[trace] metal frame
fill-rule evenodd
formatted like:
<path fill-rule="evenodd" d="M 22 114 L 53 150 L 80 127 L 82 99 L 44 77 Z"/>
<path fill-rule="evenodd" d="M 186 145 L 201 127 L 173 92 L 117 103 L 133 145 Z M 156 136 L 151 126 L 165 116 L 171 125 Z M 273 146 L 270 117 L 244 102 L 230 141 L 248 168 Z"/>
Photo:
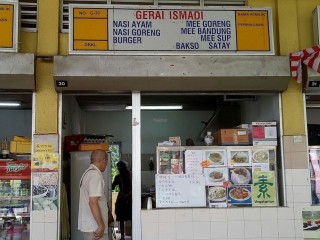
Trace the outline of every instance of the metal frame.
<path fill-rule="evenodd" d="M 274 162 L 275 171 L 274 169 L 275 175 L 275 182 L 277 183 L 275 188 L 276 190 L 276 196 L 277 206 L 275 207 L 279 207 L 279 202 L 280 204 L 279 197 L 279 188 L 277 172 L 278 172 L 277 165 L 277 160 L 278 162 L 277 155 L 277 147 L 275 146 L 170 146 L 164 147 L 166 146 L 160 146 L 162 147 L 157 147 L 156 153 L 157 167 L 157 174 L 159 174 L 159 172 L 158 172 L 160 168 L 159 163 L 160 155 L 160 151 L 175 151 L 196 150 L 215 150 L 242 149 L 264 149 L 273 150 L 275 154 L 275 164 Z"/>
<path fill-rule="evenodd" d="M 144 6 L 124 5 L 119 6 L 103 4 L 94 4 L 90 5 L 86 4 L 69 4 L 69 54 L 72 55 L 176 55 L 174 56 L 181 55 L 275 55 L 274 42 L 273 30 L 272 17 L 272 7 L 259 7 L 255 8 L 249 7 L 197 7 L 196 10 L 212 10 L 210 11 L 219 10 L 227 10 L 231 11 L 240 10 L 263 10 L 268 11 L 268 21 L 269 37 L 270 51 L 160 51 L 121 51 L 108 50 L 104 51 L 95 51 L 73 50 L 73 9 L 76 8 L 84 8 L 88 9 L 93 8 L 108 9 L 112 10 L 117 9 L 152 9 L 149 7 Z M 174 7 L 170 6 L 157 6 L 154 8 L 161 10 L 182 9 L 186 9 L 186 8 L 179 6 Z M 108 11 L 108 17 L 113 18 L 113 11 Z"/>
<path fill-rule="evenodd" d="M 132 239 L 137 240 L 141 240 L 142 236 L 141 235 L 141 96 L 140 92 L 132 92 L 132 205 L 134 206 L 132 209 Z"/>

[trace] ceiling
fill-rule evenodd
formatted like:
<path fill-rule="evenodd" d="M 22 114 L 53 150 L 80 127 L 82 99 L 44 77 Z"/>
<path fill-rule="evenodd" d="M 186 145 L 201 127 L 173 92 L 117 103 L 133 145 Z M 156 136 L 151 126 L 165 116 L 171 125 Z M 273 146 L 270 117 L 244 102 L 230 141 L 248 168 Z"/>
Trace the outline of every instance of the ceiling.
<path fill-rule="evenodd" d="M 21 106 L 13 109 L 28 109 L 28 110 L 32 109 L 32 94 L 30 93 L 11 93 L 13 94 L 7 93 L 0 93 L 0 101 L 17 101 L 21 103 Z M 1 107 L 0 105 L 0 109 L 9 109 L 6 107 Z M 14 108 L 9 108 L 12 109 Z"/>

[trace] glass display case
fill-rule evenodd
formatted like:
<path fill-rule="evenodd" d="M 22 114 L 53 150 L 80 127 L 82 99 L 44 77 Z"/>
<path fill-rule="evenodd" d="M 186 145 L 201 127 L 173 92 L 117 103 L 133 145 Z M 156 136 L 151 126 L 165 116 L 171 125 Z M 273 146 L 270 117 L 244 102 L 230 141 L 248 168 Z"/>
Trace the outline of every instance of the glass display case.
<path fill-rule="evenodd" d="M 170 207 L 171 205 L 175 207 L 203 207 L 205 201 L 207 207 L 259 206 L 278 206 L 278 192 L 276 154 L 276 146 L 204 146 L 168 146 L 166 147 L 157 147 L 157 167 L 158 171 L 156 177 L 156 197 L 157 207 Z M 198 201 L 189 201 L 192 196 L 185 191 L 199 192 L 196 197 Z M 184 188 L 187 184 L 188 188 Z"/>
<path fill-rule="evenodd" d="M 29 240 L 30 232 L 30 189 L 31 169 L 30 160 L 11 160 L 7 161 L 0 161 L 0 240 Z"/>

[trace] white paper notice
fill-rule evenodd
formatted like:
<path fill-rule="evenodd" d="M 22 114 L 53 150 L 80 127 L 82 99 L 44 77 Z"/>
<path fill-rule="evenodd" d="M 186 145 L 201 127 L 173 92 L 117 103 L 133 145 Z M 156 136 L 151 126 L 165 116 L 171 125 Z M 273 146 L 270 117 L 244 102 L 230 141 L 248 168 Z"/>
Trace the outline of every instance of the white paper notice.
<path fill-rule="evenodd" d="M 202 168 L 201 163 L 203 160 L 203 151 L 201 150 L 186 150 L 185 153 L 185 170 L 186 174 L 194 174 L 199 175 L 197 174 L 202 174 Z"/>

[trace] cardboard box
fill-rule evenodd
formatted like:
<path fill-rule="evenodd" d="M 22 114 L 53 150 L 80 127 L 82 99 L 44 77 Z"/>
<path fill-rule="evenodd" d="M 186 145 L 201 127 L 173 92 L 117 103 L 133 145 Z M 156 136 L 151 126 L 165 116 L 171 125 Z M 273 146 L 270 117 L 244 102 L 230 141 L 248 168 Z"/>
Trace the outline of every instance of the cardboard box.
<path fill-rule="evenodd" d="M 214 134 L 214 143 L 217 145 L 226 145 L 224 146 L 231 145 L 249 145 L 249 140 L 248 129 L 220 129 L 219 131 Z"/>
<path fill-rule="evenodd" d="M 276 121 L 271 121 L 269 122 L 252 122 L 252 145 L 255 146 L 277 146 L 277 125 Z"/>
<path fill-rule="evenodd" d="M 79 151 L 93 151 L 97 149 L 99 149 L 107 151 L 109 149 L 109 145 L 106 143 L 81 143 L 79 146 Z"/>
<path fill-rule="evenodd" d="M 13 153 L 31 153 L 31 140 L 30 142 L 26 141 L 10 141 L 10 152 Z"/>

